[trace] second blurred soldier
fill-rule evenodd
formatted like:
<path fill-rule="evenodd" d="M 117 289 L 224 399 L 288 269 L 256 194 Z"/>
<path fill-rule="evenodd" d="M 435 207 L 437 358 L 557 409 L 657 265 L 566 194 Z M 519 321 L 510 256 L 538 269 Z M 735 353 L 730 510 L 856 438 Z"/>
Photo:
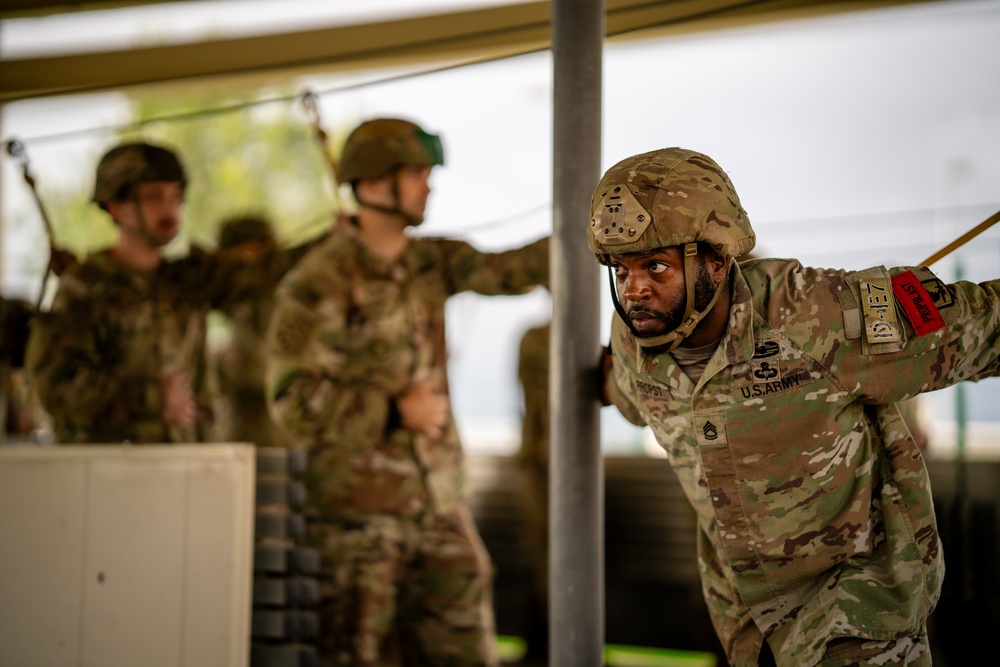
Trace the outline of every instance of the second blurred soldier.
<path fill-rule="evenodd" d="M 451 410 L 446 375 L 444 308 L 448 296 L 468 289 L 483 294 L 520 294 L 548 281 L 548 239 L 506 253 L 484 254 L 464 242 L 413 238 L 407 229 L 423 222 L 432 166 L 444 164 L 440 139 L 405 120 L 379 119 L 360 124 L 347 138 L 341 163 L 341 179 L 352 184 L 360 210 L 351 223 L 309 254 L 281 283 L 268 335 L 272 355 L 268 380 L 274 416 L 309 452 L 310 540 L 322 551 L 325 579 L 321 652 L 334 664 L 377 665 L 388 643 L 395 639 L 404 664 L 496 665 L 492 600 L 492 567 L 463 496 L 463 454 Z"/>

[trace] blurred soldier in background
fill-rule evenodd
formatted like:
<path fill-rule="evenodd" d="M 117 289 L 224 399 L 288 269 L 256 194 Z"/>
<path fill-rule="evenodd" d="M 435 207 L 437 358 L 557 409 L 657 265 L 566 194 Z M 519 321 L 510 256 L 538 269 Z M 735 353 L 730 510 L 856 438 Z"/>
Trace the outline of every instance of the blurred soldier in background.
<path fill-rule="evenodd" d="M 529 552 L 531 575 L 529 601 L 527 612 L 529 633 L 526 638 L 527 648 L 524 659 L 534 661 L 546 661 L 548 656 L 548 517 L 549 433 L 550 423 L 549 396 L 550 324 L 528 329 L 521 340 L 519 351 L 518 376 L 523 392 L 523 411 L 520 449 L 516 455 L 523 483 L 519 495 L 526 528 L 526 542 Z"/>
<path fill-rule="evenodd" d="M 930 665 L 926 621 L 939 598 L 944 567 L 927 472 L 918 448 L 894 404 L 923 392 L 1000 374 L 1000 282 L 944 284 L 925 267 L 875 268 L 855 272 L 806 268 L 794 260 L 733 260 L 752 249 L 756 238 L 729 177 L 709 156 L 675 147 L 633 156 L 608 169 L 594 194 L 587 241 L 599 261 L 614 271 L 612 294 L 618 313 L 613 319 L 605 394 L 633 423 L 650 425 L 699 517 L 699 562 L 704 594 L 716 629 L 731 665 L 825 666 Z"/>
<path fill-rule="evenodd" d="M 179 232 L 187 179 L 183 166 L 174 152 L 148 143 L 127 143 L 111 149 L 98 163 L 93 200 L 110 215 L 119 232 L 115 246 L 64 272 L 50 312 L 36 317 L 29 343 L 27 366 L 44 407 L 51 414 L 58 443 L 132 443 L 201 442 L 213 439 L 211 400 L 208 389 L 205 353 L 206 313 L 211 308 L 261 291 L 253 271 L 236 278 L 246 264 L 246 255 L 213 255 L 193 247 L 189 255 L 176 261 L 164 260 L 162 250 Z"/>
<path fill-rule="evenodd" d="M 410 237 L 408 228 L 422 224 L 432 166 L 444 164 L 440 139 L 406 120 L 380 119 L 361 124 L 347 138 L 341 162 L 341 179 L 352 184 L 359 210 L 352 222 L 305 257 L 280 284 L 268 337 L 272 355 L 267 379 L 275 419 L 309 452 L 308 489 L 310 539 L 321 551 L 326 575 L 323 594 L 321 651 L 330 664 L 377 665 L 394 632 L 404 665 L 496 665 L 492 601 L 492 567 L 463 495 L 463 456 L 447 393 L 444 305 L 450 295 L 469 289 L 483 294 L 518 294 L 547 282 L 548 239 L 514 251 L 485 255 L 464 242 Z"/>
<path fill-rule="evenodd" d="M 264 293 L 260 298 L 233 303 L 222 307 L 221 311 L 227 316 L 229 334 L 227 344 L 212 357 L 218 380 L 217 420 L 220 440 L 236 442 L 252 442 L 260 446 L 279 446 L 281 433 L 268 414 L 264 385 L 266 362 L 264 339 L 273 304 L 273 293 Z M 277 245 L 270 222 L 258 217 L 243 217 L 227 221 L 221 226 L 218 249 L 250 248 L 256 245 L 267 249 L 271 257 L 279 257 L 274 251 Z"/>
<path fill-rule="evenodd" d="M 274 289 L 260 290 L 259 296 L 224 302 L 219 309 L 227 318 L 229 334 L 226 344 L 212 355 L 218 381 L 217 420 L 220 438 L 228 442 L 251 442 L 262 447 L 284 447 L 283 434 L 268 412 L 264 378 L 267 372 L 267 326 L 274 308 Z M 261 216 L 239 216 L 223 223 L 219 235 L 219 250 L 244 257 L 248 270 L 239 272 L 238 280 L 249 277 L 251 284 L 244 286 L 241 292 L 252 293 L 258 285 L 275 286 L 296 263 L 324 239 L 326 235 L 287 249 L 279 249 L 271 223 Z"/>
<path fill-rule="evenodd" d="M 46 416 L 37 404 L 37 397 L 30 389 L 24 366 L 25 351 L 28 339 L 30 322 L 35 312 L 34 306 L 24 300 L 0 298 L 0 325 L 2 332 L 0 339 L 0 420 L 6 440 L 18 442 L 30 441 L 37 438 L 36 429 L 45 425 Z"/>
<path fill-rule="evenodd" d="M 283 446 L 282 433 L 268 413 L 265 386 L 265 378 L 267 354 L 265 337 L 274 302 L 274 291 L 266 288 L 257 297 L 225 302 L 219 308 L 227 317 L 229 337 L 224 347 L 212 355 L 217 379 L 217 420 L 220 439 L 232 442 L 251 442 L 259 446 Z M 226 221 L 220 229 L 219 246 L 220 251 L 241 255 L 253 273 L 251 278 L 253 284 L 276 285 L 292 266 L 320 241 L 316 240 L 285 250 L 279 250 L 270 221 L 258 216 L 242 216 Z M 252 291 L 255 285 L 248 285 L 246 291 Z"/>

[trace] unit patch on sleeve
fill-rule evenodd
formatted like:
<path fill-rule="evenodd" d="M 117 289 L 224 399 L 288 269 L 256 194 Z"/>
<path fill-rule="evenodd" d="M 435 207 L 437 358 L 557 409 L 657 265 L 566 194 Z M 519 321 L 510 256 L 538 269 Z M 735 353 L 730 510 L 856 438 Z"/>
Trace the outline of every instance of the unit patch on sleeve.
<path fill-rule="evenodd" d="M 939 310 L 950 307 L 954 304 L 954 298 L 952 292 L 944 282 L 935 276 L 933 279 L 921 281 L 921 285 L 925 288 L 933 300 L 934 304 Z"/>
<path fill-rule="evenodd" d="M 911 270 L 892 277 L 893 291 L 907 318 L 913 327 L 917 336 L 923 336 L 943 328 L 945 324 L 935 304 L 936 298 L 932 296 Z M 933 285 L 934 288 L 951 297 L 943 283 L 940 287 Z"/>
<path fill-rule="evenodd" d="M 900 340 L 899 325 L 896 315 L 889 281 L 884 278 L 874 278 L 866 281 L 861 281 L 859 285 L 862 311 L 864 315 L 864 327 L 868 343 L 879 343 L 896 342 Z"/>

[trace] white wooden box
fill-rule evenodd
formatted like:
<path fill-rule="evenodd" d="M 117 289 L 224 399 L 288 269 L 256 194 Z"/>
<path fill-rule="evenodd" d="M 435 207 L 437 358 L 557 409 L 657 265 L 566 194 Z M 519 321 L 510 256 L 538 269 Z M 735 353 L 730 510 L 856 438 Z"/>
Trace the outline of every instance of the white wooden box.
<path fill-rule="evenodd" d="M 0 665 L 31 667 L 245 667 L 248 663 L 252 580 L 255 456 L 252 445 L 0 447 Z"/>

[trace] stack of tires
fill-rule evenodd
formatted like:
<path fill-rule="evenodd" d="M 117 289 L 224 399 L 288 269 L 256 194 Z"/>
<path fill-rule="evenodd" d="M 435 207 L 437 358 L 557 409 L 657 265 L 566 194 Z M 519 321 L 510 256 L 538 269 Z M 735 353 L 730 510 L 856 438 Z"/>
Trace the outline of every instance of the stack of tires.
<path fill-rule="evenodd" d="M 301 480 L 306 464 L 305 452 L 280 448 L 258 448 L 255 530 L 251 657 L 251 667 L 316 667 L 319 663 L 315 643 L 318 631 L 318 618 L 315 609 L 319 599 L 319 556 L 316 550 L 303 546 L 305 523 L 302 511 L 305 499 L 305 489 Z"/>

